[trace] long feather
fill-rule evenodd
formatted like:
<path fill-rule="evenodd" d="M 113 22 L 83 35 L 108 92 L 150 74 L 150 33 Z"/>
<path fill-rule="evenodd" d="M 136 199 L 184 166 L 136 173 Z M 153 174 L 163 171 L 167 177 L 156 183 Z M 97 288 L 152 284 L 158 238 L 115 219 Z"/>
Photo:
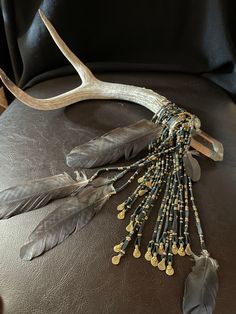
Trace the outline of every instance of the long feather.
<path fill-rule="evenodd" d="M 183 160 L 185 168 L 187 174 L 191 179 L 192 181 L 196 182 L 200 180 L 201 174 L 201 168 L 197 159 L 192 156 L 193 152 L 189 151 L 183 156 Z"/>
<path fill-rule="evenodd" d="M 183 302 L 183 314 L 211 314 L 214 312 L 216 296 L 218 291 L 218 274 L 217 276 L 218 263 L 211 257 L 204 255 L 199 256 L 201 257 L 195 256 L 195 264 L 191 272 L 188 276 L 185 283 L 185 288 Z"/>
<path fill-rule="evenodd" d="M 117 128 L 112 131 L 74 148 L 67 156 L 67 165 L 71 167 L 89 168 L 96 167 L 115 162 L 124 156 L 126 160 L 128 160 L 134 157 L 147 146 L 153 140 L 159 137 L 162 130 L 162 126 L 153 123 L 147 120 L 143 119 L 132 125 L 122 128 Z"/>
<path fill-rule="evenodd" d="M 69 195 L 76 190 L 77 190 L 86 185 L 88 181 L 84 173 L 78 174 L 77 177 L 77 181 L 74 180 L 66 173 L 61 174 L 36 180 L 30 181 L 11 187 L 0 192 L 0 219 L 5 219 L 18 214 L 42 207 L 49 203 L 52 200 L 65 197 Z"/>
<path fill-rule="evenodd" d="M 74 232 L 84 227 L 103 206 L 108 199 L 115 191 L 115 190 L 112 184 L 105 185 L 107 184 L 98 187 L 91 185 L 89 185 L 82 190 L 78 195 L 65 198 L 55 210 L 42 220 L 29 237 L 30 242 L 23 246 L 20 251 L 20 256 L 22 259 L 29 260 L 40 255 L 54 247 L 66 239 Z"/>

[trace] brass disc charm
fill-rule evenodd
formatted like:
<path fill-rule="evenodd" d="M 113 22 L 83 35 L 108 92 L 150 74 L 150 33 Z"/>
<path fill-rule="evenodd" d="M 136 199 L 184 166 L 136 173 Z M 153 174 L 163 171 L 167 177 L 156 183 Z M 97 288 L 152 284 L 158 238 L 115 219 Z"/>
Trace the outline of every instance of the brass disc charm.
<path fill-rule="evenodd" d="M 172 252 L 174 255 L 178 254 L 178 248 L 175 242 L 172 246 Z"/>
<path fill-rule="evenodd" d="M 129 232 L 133 231 L 133 224 L 131 221 L 126 227 L 126 231 Z"/>
<path fill-rule="evenodd" d="M 148 261 L 151 261 L 152 256 L 151 249 L 148 249 L 145 255 L 145 259 Z"/>
<path fill-rule="evenodd" d="M 120 262 L 120 260 L 122 256 L 123 255 L 119 254 L 117 255 L 112 257 L 112 264 L 114 265 L 118 265 Z"/>
<path fill-rule="evenodd" d="M 124 243 L 120 243 L 120 244 L 115 245 L 113 249 L 115 251 L 113 252 L 119 253 L 123 244 Z"/>
<path fill-rule="evenodd" d="M 123 220 L 125 217 L 125 210 L 124 210 L 120 211 L 120 212 L 117 216 L 117 217 L 119 220 Z"/>
<path fill-rule="evenodd" d="M 185 249 L 185 253 L 190 256 L 192 255 L 192 253 L 191 248 L 189 243 L 188 243 Z"/>
<path fill-rule="evenodd" d="M 163 258 L 158 264 L 158 266 L 159 270 L 164 271 L 166 269 L 165 258 Z"/>
<path fill-rule="evenodd" d="M 168 276 L 172 276 L 174 274 L 174 270 L 171 264 L 168 264 L 166 269 L 166 273 Z"/>
<path fill-rule="evenodd" d="M 157 267 L 158 265 L 158 261 L 156 256 L 153 256 L 151 259 L 151 264 L 153 267 Z"/>
<path fill-rule="evenodd" d="M 151 182 L 153 181 L 149 181 L 145 182 L 145 185 L 150 188 L 151 188 L 153 183 Z"/>
<path fill-rule="evenodd" d="M 143 176 L 141 177 L 137 179 L 139 180 L 137 180 L 139 184 L 143 182 L 144 181 L 144 177 Z"/>
<path fill-rule="evenodd" d="M 117 210 L 120 211 L 124 210 L 124 208 L 125 204 L 123 203 L 121 203 L 121 204 L 117 206 Z"/>
<path fill-rule="evenodd" d="M 143 190 L 139 190 L 138 195 L 141 196 L 142 196 L 148 192 L 149 191 L 145 189 Z"/>
<path fill-rule="evenodd" d="M 133 252 L 133 257 L 138 258 L 141 256 L 141 253 L 138 246 L 135 246 L 135 248 Z"/>
<path fill-rule="evenodd" d="M 178 250 L 178 255 L 183 256 L 185 256 L 185 251 L 183 245 L 181 244 Z"/>

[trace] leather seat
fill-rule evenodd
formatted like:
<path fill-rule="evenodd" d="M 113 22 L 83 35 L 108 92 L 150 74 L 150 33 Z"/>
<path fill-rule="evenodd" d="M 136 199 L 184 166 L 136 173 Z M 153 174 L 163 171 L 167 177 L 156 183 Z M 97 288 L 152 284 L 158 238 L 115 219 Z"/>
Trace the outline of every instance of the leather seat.
<path fill-rule="evenodd" d="M 84 228 L 47 253 L 29 262 L 20 259 L 19 254 L 20 249 L 33 229 L 54 207 L 54 203 L 37 210 L 0 221 L 0 294 L 3 298 L 5 313 L 14 314 L 22 313 L 63 314 L 125 313 L 140 314 L 160 313 L 177 314 L 181 313 L 181 304 L 185 279 L 193 264 L 188 257 L 176 257 L 174 266 L 176 275 L 170 278 L 146 262 L 144 258 L 136 259 L 132 257 L 132 245 L 119 266 L 112 266 L 113 246 L 123 238 L 127 221 L 117 221 L 116 216 L 116 206 L 121 203 L 134 187 L 134 183 L 129 188 L 118 195 L 111 198 L 99 214 Z M 214 162 L 202 156 L 198 157 L 203 172 L 201 180 L 193 186 L 209 252 L 218 260 L 220 266 L 219 270 L 220 286 L 215 313 L 220 314 L 234 313 L 236 281 L 231 272 L 236 256 L 235 246 L 236 236 L 235 190 L 236 182 L 236 108 L 234 103 L 224 91 L 206 79 L 191 75 L 138 72 L 134 73 L 107 73 L 96 75 L 101 79 L 113 82 L 127 83 L 151 88 L 199 116 L 202 122 L 202 129 L 223 143 L 225 150 L 224 162 Z M 15 100 L 0 118 L 0 190 L 24 181 L 57 174 L 65 171 L 72 175 L 72 170 L 66 166 L 65 155 L 75 146 L 118 126 L 124 126 L 143 118 L 149 118 L 153 115 L 146 109 L 134 104 L 123 101 L 95 100 L 78 103 L 65 108 L 52 111 L 40 111 L 29 108 Z M 45 98 L 61 93 L 78 85 L 79 81 L 78 76 L 66 76 L 40 83 L 29 89 L 29 93 L 40 98 Z M 145 227 L 141 253 L 146 252 L 146 245 L 151 236 L 155 214 Z M 193 249 L 198 255 L 199 249 L 197 233 L 192 218 L 191 222 Z"/>

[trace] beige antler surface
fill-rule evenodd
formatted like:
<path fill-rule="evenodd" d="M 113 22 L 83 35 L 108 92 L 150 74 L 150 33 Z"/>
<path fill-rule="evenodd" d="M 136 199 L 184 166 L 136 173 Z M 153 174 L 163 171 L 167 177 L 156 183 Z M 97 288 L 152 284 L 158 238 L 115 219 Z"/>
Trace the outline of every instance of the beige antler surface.
<path fill-rule="evenodd" d="M 69 48 L 60 37 L 53 26 L 42 12 L 38 11 L 44 23 L 56 44 L 61 51 L 77 71 L 82 81 L 82 84 L 76 88 L 57 96 L 45 99 L 40 99 L 30 96 L 18 87 L 8 78 L 4 72 L 0 69 L 0 77 L 5 85 L 15 97 L 25 104 L 33 108 L 41 110 L 51 110 L 67 106 L 83 100 L 96 99 L 116 99 L 129 101 L 143 106 L 155 113 L 168 104 L 170 102 L 163 96 L 162 96 L 150 89 L 130 85 L 105 82 L 97 79 L 92 73 Z M 205 145 L 208 137 L 204 132 L 204 141 L 201 141 L 201 132 L 198 132 L 198 139 L 193 139 L 191 143 L 192 147 L 214 160 L 223 160 L 223 145 L 209 136 L 209 145 Z M 196 116 L 196 123 L 200 129 L 200 121 Z"/>

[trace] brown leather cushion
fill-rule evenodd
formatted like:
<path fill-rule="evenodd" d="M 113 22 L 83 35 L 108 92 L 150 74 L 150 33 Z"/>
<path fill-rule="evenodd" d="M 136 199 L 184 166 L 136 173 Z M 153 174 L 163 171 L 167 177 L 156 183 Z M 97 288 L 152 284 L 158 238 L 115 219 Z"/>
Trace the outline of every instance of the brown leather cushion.
<path fill-rule="evenodd" d="M 142 258 L 137 260 L 132 257 L 133 246 L 128 251 L 127 255 L 118 267 L 111 265 L 112 247 L 124 237 L 126 221 L 117 221 L 116 216 L 116 206 L 134 189 L 134 185 L 118 195 L 113 197 L 92 222 L 79 232 L 74 234 L 60 245 L 40 257 L 29 262 L 19 259 L 19 251 L 29 234 L 46 214 L 53 210 L 54 203 L 37 210 L 0 221 L 0 290 L 5 306 L 5 312 L 10 314 L 21 313 L 54 314 L 63 313 L 133 313 L 138 314 L 161 313 L 176 314 L 181 313 L 181 308 L 184 280 L 193 265 L 188 257 L 175 259 L 175 276 L 170 278 L 153 267 Z M 236 287 L 234 263 L 236 256 L 235 246 L 236 236 L 235 192 L 236 180 L 236 106 L 223 90 L 207 80 L 194 76 L 177 74 L 133 73 L 118 73 L 114 74 L 99 74 L 100 78 L 109 81 L 128 83 L 151 88 L 164 95 L 200 117 L 203 129 L 214 137 L 223 142 L 225 150 L 225 160 L 217 163 L 203 157 L 199 158 L 202 169 L 202 179 L 193 186 L 202 221 L 208 248 L 212 255 L 219 263 L 220 289 L 217 300 L 216 314 L 226 314 L 235 312 L 235 295 Z M 73 147 L 113 128 L 126 125 L 144 117 L 151 118 L 151 112 L 137 105 L 123 101 L 94 100 L 75 104 L 67 108 L 48 112 L 33 110 L 15 100 L 0 118 L 0 190 L 24 180 L 38 178 L 65 172 L 73 173 L 65 164 L 65 156 Z M 75 87 L 80 82 L 75 75 L 45 82 L 32 87 L 28 92 L 41 98 L 49 97 Z M 142 249 L 143 254 L 152 232 L 154 215 L 152 220 L 148 222 L 145 228 Z M 198 240 L 192 219 L 193 248 L 198 254 Z"/>

